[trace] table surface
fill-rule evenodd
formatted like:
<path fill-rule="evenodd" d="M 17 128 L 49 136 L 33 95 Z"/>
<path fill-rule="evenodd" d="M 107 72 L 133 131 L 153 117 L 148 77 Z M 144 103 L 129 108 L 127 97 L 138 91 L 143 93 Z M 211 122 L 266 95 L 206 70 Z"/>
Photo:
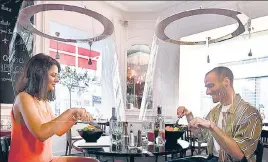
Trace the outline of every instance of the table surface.
<path fill-rule="evenodd" d="M 176 147 L 172 149 L 169 149 L 164 146 L 162 147 L 155 147 L 151 141 L 145 149 L 141 147 L 137 148 L 122 147 L 122 149 L 114 151 L 111 146 L 110 136 L 103 136 L 95 143 L 86 143 L 85 140 L 80 140 L 73 143 L 74 148 L 78 151 L 87 152 L 85 153 L 91 154 L 109 156 L 133 156 L 137 157 L 146 156 L 156 156 L 172 154 L 179 153 L 184 150 L 188 148 L 190 146 L 189 142 L 182 140 L 178 140 L 178 143 Z M 107 149 L 102 149 L 105 148 Z"/>
<path fill-rule="evenodd" d="M 262 130 L 268 131 L 268 126 L 262 126 Z"/>

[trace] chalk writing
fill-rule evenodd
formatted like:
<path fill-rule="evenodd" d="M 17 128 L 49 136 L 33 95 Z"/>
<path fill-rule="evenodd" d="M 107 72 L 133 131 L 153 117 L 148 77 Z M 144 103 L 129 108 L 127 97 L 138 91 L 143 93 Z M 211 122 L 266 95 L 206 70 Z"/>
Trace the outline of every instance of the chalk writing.
<path fill-rule="evenodd" d="M 2 4 L 3 5 L 4 5 L 10 2 L 11 0 L 8 1 Z"/>
<path fill-rule="evenodd" d="M 4 6 L 5 5 L 1 5 L 1 10 L 6 10 L 4 11 L 12 12 L 12 9 Z"/>
<path fill-rule="evenodd" d="M 9 21 L 4 21 L 3 18 L 0 22 L 1 25 L 8 26 L 10 25 Z"/>
<path fill-rule="evenodd" d="M 13 63 L 17 63 L 24 64 L 24 62 L 23 58 L 16 58 L 16 57 L 12 59 L 12 60 Z M 6 62 L 8 62 L 10 58 L 8 55 L 3 55 L 2 60 Z"/>
<path fill-rule="evenodd" d="M 9 39 L 4 38 L 2 41 L 6 44 L 7 44 L 8 40 Z"/>

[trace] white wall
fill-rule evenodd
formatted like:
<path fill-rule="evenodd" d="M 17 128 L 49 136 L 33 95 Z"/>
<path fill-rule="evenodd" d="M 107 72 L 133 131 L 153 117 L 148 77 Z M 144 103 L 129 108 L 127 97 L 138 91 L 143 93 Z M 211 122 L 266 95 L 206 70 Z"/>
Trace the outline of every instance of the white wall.
<path fill-rule="evenodd" d="M 255 29 L 249 44 L 248 37 L 249 36 L 243 35 L 230 40 L 215 44 L 211 44 L 209 50 L 204 46 L 181 46 L 181 55 L 180 76 L 179 101 L 180 105 L 183 105 L 192 110 L 195 116 L 203 117 L 210 109 L 214 106 L 209 98 L 202 106 L 201 101 L 201 95 L 205 96 L 204 79 L 206 72 L 210 70 L 220 63 L 233 61 L 237 61 L 245 59 L 268 56 L 268 48 L 265 42 L 268 40 L 268 31 L 261 32 L 261 30 L 268 29 L 268 22 L 267 24 L 268 17 L 264 17 L 252 20 L 252 25 Z M 255 64 L 239 65 L 240 68 L 234 66 L 230 66 L 230 68 L 233 72 L 235 78 L 239 78 L 259 76 L 268 74 L 268 70 L 259 70 L 262 69 L 267 69 L 268 67 L 267 62 L 260 63 Z M 221 28 L 208 31 L 183 38 L 183 40 L 197 40 L 211 35 L 215 36 L 215 34 L 220 35 L 233 28 L 233 26 L 227 26 Z M 251 47 L 253 55 L 252 57 L 248 57 L 248 52 Z M 208 53 L 210 54 L 210 65 L 206 61 Z M 203 94 L 200 93 L 204 90 Z"/>

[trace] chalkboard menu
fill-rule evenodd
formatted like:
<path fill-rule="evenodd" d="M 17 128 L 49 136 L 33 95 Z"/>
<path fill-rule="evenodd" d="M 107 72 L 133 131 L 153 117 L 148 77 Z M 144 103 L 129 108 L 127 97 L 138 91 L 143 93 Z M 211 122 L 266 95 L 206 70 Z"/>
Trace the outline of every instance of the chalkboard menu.
<path fill-rule="evenodd" d="M 20 9 L 32 4 L 32 1 L 23 2 L 23 0 L 5 0 L 0 2 L 0 43 L 1 69 L 0 73 L 1 77 L 0 84 L 0 90 L 1 94 L 0 99 L 0 103 L 13 103 L 15 95 L 14 91 L 15 85 L 19 76 L 23 70 L 24 64 L 32 55 L 32 34 L 17 25 L 16 24 Z"/>

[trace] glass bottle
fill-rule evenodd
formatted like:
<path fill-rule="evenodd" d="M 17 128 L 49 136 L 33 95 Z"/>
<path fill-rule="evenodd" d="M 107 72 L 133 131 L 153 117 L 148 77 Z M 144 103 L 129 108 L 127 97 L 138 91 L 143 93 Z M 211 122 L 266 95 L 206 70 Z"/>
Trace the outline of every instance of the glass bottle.
<path fill-rule="evenodd" d="M 162 116 L 162 107 L 158 106 L 157 109 L 157 115 L 155 119 L 154 126 L 154 133 L 155 139 L 154 141 L 156 146 L 163 146 L 165 143 L 163 137 L 163 135 L 165 131 L 165 125 L 164 120 Z"/>
<path fill-rule="evenodd" d="M 117 131 L 117 120 L 115 107 L 112 107 L 112 115 L 109 122 L 109 126 L 111 139 L 112 146 L 112 150 L 115 150 L 117 145 L 117 137 L 118 139 L 117 134 L 118 134 Z"/>

